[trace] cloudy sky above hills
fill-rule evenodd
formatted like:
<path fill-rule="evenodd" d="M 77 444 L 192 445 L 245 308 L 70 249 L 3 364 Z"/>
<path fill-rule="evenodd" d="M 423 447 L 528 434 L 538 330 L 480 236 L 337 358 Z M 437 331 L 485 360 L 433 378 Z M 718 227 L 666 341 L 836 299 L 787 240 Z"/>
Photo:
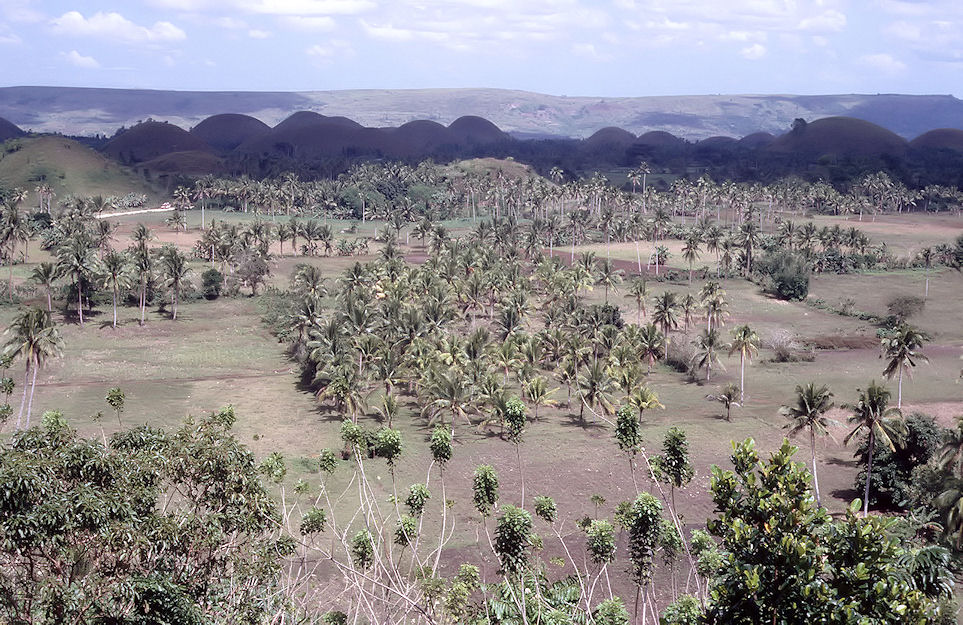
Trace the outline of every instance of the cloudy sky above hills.
<path fill-rule="evenodd" d="M 963 4 L 956 0 L 579 0 L 123 0 L 0 0 L 0 85 L 46 85 L 205 90 L 300 90 L 356 88 L 490 87 L 522 89 L 562 95 L 631 96 L 730 93 L 955 93 L 963 77 Z"/>

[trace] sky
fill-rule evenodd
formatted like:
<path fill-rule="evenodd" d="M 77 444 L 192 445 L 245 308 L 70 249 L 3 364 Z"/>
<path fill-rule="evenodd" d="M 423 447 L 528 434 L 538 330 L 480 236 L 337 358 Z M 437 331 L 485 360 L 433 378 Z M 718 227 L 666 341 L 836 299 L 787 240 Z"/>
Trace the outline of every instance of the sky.
<path fill-rule="evenodd" d="M 959 0 L 523 0 L 25 0 L 0 0 L 0 86 L 39 85 L 202 90 L 288 91 L 370 88 L 433 88 L 484 87 L 518 89 L 555 95 L 618 96 L 717 94 L 759 94 L 902 93 L 959 95 L 963 72 L 963 2 Z"/>

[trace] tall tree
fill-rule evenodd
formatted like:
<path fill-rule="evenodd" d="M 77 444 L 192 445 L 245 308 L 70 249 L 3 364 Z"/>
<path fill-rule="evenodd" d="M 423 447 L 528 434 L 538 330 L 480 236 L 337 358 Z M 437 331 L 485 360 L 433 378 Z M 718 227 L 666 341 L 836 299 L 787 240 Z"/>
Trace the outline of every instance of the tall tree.
<path fill-rule="evenodd" d="M 881 338 L 881 345 L 887 364 L 883 373 L 889 379 L 898 377 L 898 394 L 897 408 L 901 408 L 902 384 L 904 371 L 911 375 L 911 368 L 916 366 L 916 361 L 928 362 L 928 358 L 920 352 L 923 343 L 929 340 L 929 336 L 923 332 L 906 323 L 901 323 Z"/>
<path fill-rule="evenodd" d="M 112 294 L 113 319 L 112 326 L 115 329 L 117 325 L 117 302 L 120 291 L 130 286 L 130 270 L 127 257 L 123 254 L 111 249 L 104 257 L 102 263 L 102 283 L 104 287 L 110 289 Z"/>
<path fill-rule="evenodd" d="M 22 424 L 29 429 L 37 372 L 49 358 L 61 356 L 64 344 L 62 337 L 49 312 L 42 309 L 36 308 L 19 313 L 5 332 L 7 339 L 4 345 L 3 354 L 5 358 L 23 358 L 25 363 L 24 392 L 16 426 L 19 431 Z M 26 403 L 26 424 L 22 421 L 25 405 Z M 30 381 L 29 401 L 27 395 L 28 377 Z"/>
<path fill-rule="evenodd" d="M 747 361 L 751 361 L 754 354 L 758 352 L 759 338 L 757 334 L 748 324 L 744 324 L 735 328 L 732 333 L 732 341 L 729 347 L 729 356 L 739 352 L 740 358 L 740 404 L 744 404 L 745 374 L 745 365 Z"/>
<path fill-rule="evenodd" d="M 849 421 L 854 427 L 844 440 L 846 445 L 863 433 L 868 437 L 867 468 L 864 493 L 863 514 L 868 514 L 869 496 L 872 468 L 873 454 L 877 438 L 895 452 L 895 442 L 899 442 L 906 433 L 906 426 L 899 408 L 889 406 L 890 391 L 883 386 L 879 386 L 873 381 L 865 391 L 859 390 L 859 397 L 856 403 L 845 406 L 853 411 Z"/>
<path fill-rule="evenodd" d="M 828 427 L 835 422 L 824 414 L 833 407 L 832 394 L 826 385 L 818 386 L 811 382 L 804 386 L 798 384 L 795 389 L 795 404 L 782 406 L 780 412 L 791 420 L 785 426 L 789 431 L 789 435 L 792 436 L 804 430 L 808 430 L 811 447 L 811 457 L 814 488 L 817 506 L 821 506 L 820 492 L 818 481 L 815 447 L 816 434 L 823 436 L 829 435 Z"/>

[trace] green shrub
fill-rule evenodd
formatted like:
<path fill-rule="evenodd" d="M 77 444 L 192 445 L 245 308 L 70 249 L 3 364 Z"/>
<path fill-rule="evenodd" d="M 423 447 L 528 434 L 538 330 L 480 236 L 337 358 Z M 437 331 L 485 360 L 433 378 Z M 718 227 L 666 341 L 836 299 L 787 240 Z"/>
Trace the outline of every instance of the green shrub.
<path fill-rule="evenodd" d="M 799 255 L 786 251 L 777 251 L 767 254 L 757 261 L 755 271 L 764 290 L 782 299 L 789 300 L 804 300 L 808 294 L 810 274 L 810 269 L 805 260 Z"/>
<path fill-rule="evenodd" d="M 217 299 L 221 294 L 224 278 L 221 272 L 211 267 L 202 274 L 202 293 L 205 298 L 209 300 Z"/>

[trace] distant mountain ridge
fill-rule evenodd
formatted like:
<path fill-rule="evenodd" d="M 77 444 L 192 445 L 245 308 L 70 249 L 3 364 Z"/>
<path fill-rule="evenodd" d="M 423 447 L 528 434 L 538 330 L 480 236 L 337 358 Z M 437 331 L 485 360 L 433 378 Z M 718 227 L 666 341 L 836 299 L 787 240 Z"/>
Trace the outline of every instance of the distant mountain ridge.
<path fill-rule="evenodd" d="M 787 132 L 795 118 L 811 120 L 834 116 L 854 117 L 875 123 L 909 140 L 935 128 L 963 128 L 963 101 L 948 95 L 716 95 L 601 98 L 554 96 L 521 91 L 484 89 L 351 90 L 298 92 L 203 92 L 54 87 L 0 87 L 0 115 L 23 129 L 77 135 L 112 134 L 121 126 L 131 126 L 145 119 L 167 121 L 187 129 L 214 115 L 229 113 L 245 114 L 273 127 L 296 111 L 316 112 L 328 117 L 345 116 L 363 126 L 375 128 L 400 127 L 415 120 L 427 120 L 446 126 L 463 116 L 476 116 L 488 120 L 503 131 L 524 136 L 556 136 L 586 138 L 605 127 L 617 127 L 637 135 L 659 130 L 694 141 L 722 135 L 737 138 L 761 131 L 777 135 Z"/>

